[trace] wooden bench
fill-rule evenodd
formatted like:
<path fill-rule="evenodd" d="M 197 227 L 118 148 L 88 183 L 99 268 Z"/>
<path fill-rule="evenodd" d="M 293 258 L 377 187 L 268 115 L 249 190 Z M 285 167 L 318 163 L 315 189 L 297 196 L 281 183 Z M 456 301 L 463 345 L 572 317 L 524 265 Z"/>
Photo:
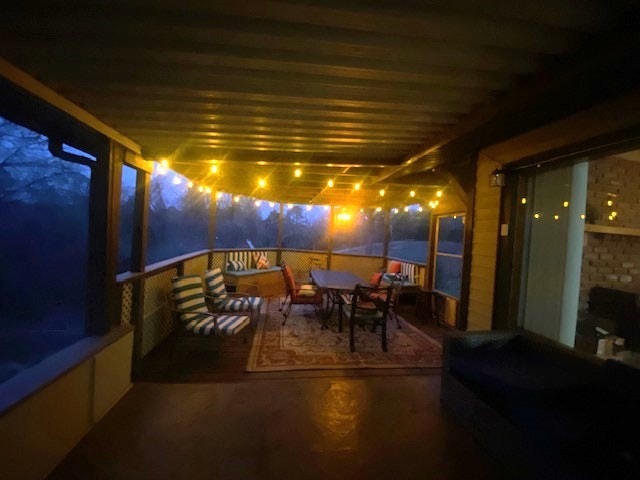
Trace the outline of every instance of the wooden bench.
<path fill-rule="evenodd" d="M 256 269 L 253 257 L 253 253 L 265 254 L 272 266 L 275 262 L 275 254 L 269 255 L 273 252 L 268 252 L 256 250 L 235 250 L 226 252 L 223 273 L 225 282 L 230 286 L 236 286 L 237 291 L 241 291 L 262 297 L 267 298 L 275 296 L 284 295 L 285 289 L 281 267 L 277 266 L 273 266 L 265 269 Z M 248 269 L 236 271 L 228 269 L 232 260 L 243 262 Z M 257 291 L 251 292 L 247 286 L 254 286 Z"/>

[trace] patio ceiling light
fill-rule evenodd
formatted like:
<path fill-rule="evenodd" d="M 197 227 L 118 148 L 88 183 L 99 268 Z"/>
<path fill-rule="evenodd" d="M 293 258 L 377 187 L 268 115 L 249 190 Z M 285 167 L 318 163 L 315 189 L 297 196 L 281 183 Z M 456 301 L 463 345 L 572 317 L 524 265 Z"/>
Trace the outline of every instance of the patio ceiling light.
<path fill-rule="evenodd" d="M 302 173 L 301 169 L 297 168 L 296 170 L 295 168 L 294 175 L 297 179 L 298 178 L 300 177 Z"/>
<path fill-rule="evenodd" d="M 409 194 L 410 194 L 410 197 L 415 197 L 415 191 L 413 190 L 411 190 Z"/>
<path fill-rule="evenodd" d="M 443 192 L 440 190 L 439 189 L 436 193 L 436 197 L 440 198 L 441 197 L 442 197 Z"/>
<path fill-rule="evenodd" d="M 360 184 L 359 182 L 354 184 L 354 190 L 360 190 L 361 186 L 361 182 Z"/>
<path fill-rule="evenodd" d="M 266 180 L 261 178 L 260 180 L 259 178 L 258 184 L 260 188 L 265 188 L 266 186 Z"/>
<path fill-rule="evenodd" d="M 334 180 L 330 179 L 327 183 L 328 187 L 331 188 L 334 186 Z"/>
<path fill-rule="evenodd" d="M 214 164 L 210 167 L 210 169 L 211 173 L 216 174 L 218 173 L 218 165 Z"/>
<path fill-rule="evenodd" d="M 384 197 L 385 193 L 385 190 L 384 189 L 380 189 L 379 191 L 379 195 L 382 197 Z"/>

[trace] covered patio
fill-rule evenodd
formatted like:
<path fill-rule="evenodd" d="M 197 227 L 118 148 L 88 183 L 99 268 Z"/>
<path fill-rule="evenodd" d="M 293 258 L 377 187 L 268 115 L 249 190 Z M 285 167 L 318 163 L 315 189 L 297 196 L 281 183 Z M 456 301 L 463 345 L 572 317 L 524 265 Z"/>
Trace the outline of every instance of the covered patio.
<path fill-rule="evenodd" d="M 224 443 L 227 432 L 179 431 L 188 440 L 182 451 L 167 435 L 182 419 L 170 416 L 165 424 L 147 416 L 183 404 L 190 425 L 201 405 L 218 404 L 206 417 L 214 424 L 225 419 L 216 398 L 248 403 L 234 410 L 227 428 L 260 428 L 265 435 L 233 452 L 223 448 L 215 464 L 194 462 L 193 477 L 279 478 L 285 476 L 383 478 L 393 473 L 408 478 L 494 478 L 503 473 L 438 406 L 441 344 L 448 332 L 528 329 L 591 355 L 596 353 L 599 328 L 627 341 L 626 359 L 640 358 L 640 326 L 628 325 L 640 283 L 637 265 L 640 98 L 638 6 L 626 0 L 538 1 L 535 7 L 499 1 L 396 2 L 277 1 L 154 2 L 11 2 L 0 14 L 0 214 L 3 275 L 0 287 L 0 434 L 2 463 L 11 464 L 10 478 L 72 478 L 75 472 L 98 478 L 170 477 L 172 457 L 179 465 L 205 455 L 198 442 Z M 326 320 L 309 306 L 295 305 L 285 326 L 280 308 L 287 295 L 281 265 L 288 265 L 299 283 L 313 283 L 312 270 L 347 271 L 368 284 L 375 274 L 402 275 L 397 321 L 389 319 L 389 351 L 384 353 L 369 330 L 357 332 L 360 351 L 349 351 L 349 332 L 339 332 L 337 312 Z M 246 334 L 220 339 L 183 337 L 169 300 L 173 277 L 204 274 L 219 267 L 230 289 L 264 298 L 260 314 Z M 151 452 L 168 462 L 136 468 L 124 450 L 107 446 L 159 435 L 167 443 Z M 616 319 L 598 317 L 612 297 L 594 309 L 594 290 L 621 299 Z M 134 444 L 131 457 L 147 456 L 144 445 Z M 397 407 L 397 432 L 386 415 Z M 117 425 L 133 419 L 135 427 L 127 433 Z M 256 409 L 282 420 L 256 419 Z M 230 260 L 246 259 L 240 273 Z M 299 395 L 301 408 L 288 409 Z"/>

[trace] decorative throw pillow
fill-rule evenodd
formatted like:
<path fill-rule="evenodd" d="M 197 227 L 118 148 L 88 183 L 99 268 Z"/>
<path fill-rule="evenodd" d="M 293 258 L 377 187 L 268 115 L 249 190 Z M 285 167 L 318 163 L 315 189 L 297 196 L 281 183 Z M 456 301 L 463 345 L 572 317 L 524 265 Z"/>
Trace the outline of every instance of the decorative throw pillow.
<path fill-rule="evenodd" d="M 382 278 L 382 273 L 379 273 L 377 272 L 372 274 L 369 281 L 370 285 L 372 285 L 376 286 L 380 285 Z"/>
<path fill-rule="evenodd" d="M 257 270 L 258 269 L 269 269 L 270 267 L 269 261 L 266 254 L 262 252 L 259 256 L 259 258 L 255 261 Z"/>
<path fill-rule="evenodd" d="M 401 263 L 397 261 L 391 261 L 388 266 L 387 271 L 387 273 L 395 274 L 396 273 L 400 273 L 401 271 Z"/>
<path fill-rule="evenodd" d="M 237 260 L 228 260 L 227 262 L 227 266 L 226 270 L 229 271 L 243 271 L 247 269 L 245 264 L 243 261 Z"/>

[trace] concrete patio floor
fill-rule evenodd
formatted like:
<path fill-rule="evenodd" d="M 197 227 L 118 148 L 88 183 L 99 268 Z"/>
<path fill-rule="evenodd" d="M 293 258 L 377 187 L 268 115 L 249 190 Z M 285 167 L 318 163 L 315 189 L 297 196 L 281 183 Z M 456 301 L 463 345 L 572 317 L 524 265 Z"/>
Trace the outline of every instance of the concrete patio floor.
<path fill-rule="evenodd" d="M 441 409 L 439 402 L 440 377 L 436 375 L 405 375 L 356 378 L 337 377 L 257 380 L 229 383 L 206 383 L 172 384 L 138 383 L 76 447 L 48 478 L 54 479 L 293 479 L 384 479 L 388 480 L 411 479 L 504 479 L 472 437 Z"/>

